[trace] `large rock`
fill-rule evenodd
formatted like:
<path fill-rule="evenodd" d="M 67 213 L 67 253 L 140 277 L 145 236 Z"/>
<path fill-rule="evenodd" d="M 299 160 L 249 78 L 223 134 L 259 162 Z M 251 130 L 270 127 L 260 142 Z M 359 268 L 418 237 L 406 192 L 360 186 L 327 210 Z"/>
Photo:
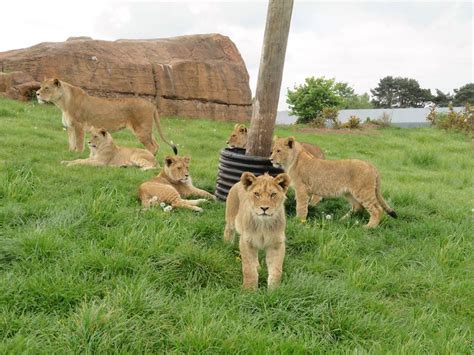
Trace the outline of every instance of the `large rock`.
<path fill-rule="evenodd" d="M 251 94 L 249 86 L 249 76 L 241 56 L 233 42 L 227 37 L 217 34 L 195 35 L 153 40 L 127 40 L 109 41 L 93 40 L 87 37 L 71 37 L 66 42 L 52 43 L 42 43 L 29 48 L 9 51 L 0 53 L 0 72 L 19 71 L 32 77 L 27 82 L 41 81 L 47 77 L 56 77 L 84 89 L 93 95 L 111 97 L 137 95 L 155 101 L 162 115 L 175 115 L 194 118 L 203 117 L 221 120 L 234 120 L 241 121 L 251 119 Z"/>

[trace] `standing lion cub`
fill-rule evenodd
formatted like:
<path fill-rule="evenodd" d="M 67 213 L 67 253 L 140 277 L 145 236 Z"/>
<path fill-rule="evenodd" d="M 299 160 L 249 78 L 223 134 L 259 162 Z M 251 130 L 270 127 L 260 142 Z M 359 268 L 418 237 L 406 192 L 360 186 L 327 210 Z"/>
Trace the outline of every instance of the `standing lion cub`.
<path fill-rule="evenodd" d="M 138 194 L 144 208 L 163 202 L 170 205 L 174 208 L 180 207 L 189 209 L 199 212 L 203 211 L 198 205 L 207 199 L 216 201 L 216 197 L 206 191 L 200 189 L 193 186 L 191 178 L 189 174 L 189 167 L 190 157 L 168 156 L 165 159 L 165 165 L 161 172 L 156 177 L 141 184 L 138 191 Z M 186 198 L 193 195 L 206 198 L 191 200 Z"/>
<path fill-rule="evenodd" d="M 241 180 L 230 189 L 226 204 L 226 224 L 224 234 L 224 241 L 232 242 L 234 229 L 240 234 L 239 244 L 242 263 L 243 279 L 243 287 L 247 289 L 256 289 L 258 285 L 258 252 L 261 248 L 266 250 L 266 260 L 268 271 L 268 288 L 273 289 L 279 285 L 282 273 L 283 262 L 285 254 L 285 233 L 286 221 L 284 203 L 290 182 L 289 176 L 284 173 L 274 177 L 267 174 L 257 177 L 248 171 L 241 175 Z"/>
<path fill-rule="evenodd" d="M 295 141 L 294 137 L 275 139 L 270 159 L 275 167 L 282 167 L 290 176 L 296 192 L 297 214 L 302 220 L 306 220 L 308 209 L 308 203 L 311 195 L 315 194 L 322 197 L 335 197 L 344 196 L 350 203 L 352 207 L 351 211 L 342 218 L 348 218 L 351 213 L 365 208 L 370 213 L 370 219 L 365 228 L 375 228 L 379 223 L 384 209 L 390 216 L 397 218 L 396 212 L 384 201 L 381 193 L 379 173 L 375 167 L 365 161 L 353 159 L 335 161 L 316 159 L 306 152 L 299 143 Z"/>
<path fill-rule="evenodd" d="M 90 151 L 90 156 L 86 159 L 80 159 L 69 161 L 62 161 L 61 163 L 68 166 L 77 165 L 107 166 L 120 167 L 125 167 L 134 166 L 139 167 L 143 170 L 154 169 L 157 165 L 155 158 L 149 151 L 142 149 L 136 148 L 120 147 L 115 144 L 111 135 L 103 129 L 98 129 L 91 127 L 90 132 L 91 138 L 88 144 Z"/>
<path fill-rule="evenodd" d="M 41 88 L 36 93 L 39 103 L 51 102 L 61 109 L 63 126 L 67 128 L 69 145 L 69 150 L 82 152 L 84 148 L 84 133 L 92 126 L 103 128 L 110 132 L 126 128 L 130 129 L 151 154 L 156 154 L 159 147 L 153 135 L 153 123 L 155 122 L 158 131 L 163 141 L 171 147 L 177 155 L 177 147 L 166 140 L 161 129 L 158 112 L 155 106 L 150 102 L 141 98 L 116 98 L 110 99 L 91 96 L 80 88 L 56 79 L 47 79 L 41 84 Z"/>

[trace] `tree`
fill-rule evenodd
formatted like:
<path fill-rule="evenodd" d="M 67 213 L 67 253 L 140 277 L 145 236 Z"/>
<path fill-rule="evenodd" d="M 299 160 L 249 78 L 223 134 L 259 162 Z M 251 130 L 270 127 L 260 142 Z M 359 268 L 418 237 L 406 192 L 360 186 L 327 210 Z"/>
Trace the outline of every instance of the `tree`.
<path fill-rule="evenodd" d="M 373 102 L 376 107 L 390 108 L 391 107 L 421 107 L 428 101 L 432 100 L 433 97 L 429 89 L 422 89 L 419 84 L 415 79 L 387 76 L 379 81 L 378 86 L 370 91 L 374 97 Z"/>
<path fill-rule="evenodd" d="M 436 90 L 436 96 L 433 97 L 433 102 L 439 107 L 446 107 L 450 104 L 449 103 L 453 101 L 453 97 L 449 92 L 445 94 L 441 90 L 437 89 Z"/>
<path fill-rule="evenodd" d="M 373 103 L 370 101 L 370 97 L 367 93 L 363 93 L 365 94 L 359 95 L 355 94 L 345 99 L 345 102 L 342 108 L 345 109 L 370 109 L 374 107 Z"/>
<path fill-rule="evenodd" d="M 326 79 L 323 77 L 317 78 L 311 77 L 305 79 L 305 83 L 299 86 L 295 86 L 293 90 L 288 89 L 287 94 L 287 102 L 289 106 L 289 113 L 298 117 L 297 123 L 306 123 L 316 118 L 323 108 L 329 108 L 340 107 L 344 102 L 343 95 L 348 95 L 354 91 L 350 91 L 347 84 L 343 83 L 336 83 L 334 79 Z"/>
<path fill-rule="evenodd" d="M 453 105 L 458 106 L 463 106 L 467 103 L 471 105 L 474 105 L 474 83 L 469 83 L 457 89 L 454 89 L 454 96 Z"/>

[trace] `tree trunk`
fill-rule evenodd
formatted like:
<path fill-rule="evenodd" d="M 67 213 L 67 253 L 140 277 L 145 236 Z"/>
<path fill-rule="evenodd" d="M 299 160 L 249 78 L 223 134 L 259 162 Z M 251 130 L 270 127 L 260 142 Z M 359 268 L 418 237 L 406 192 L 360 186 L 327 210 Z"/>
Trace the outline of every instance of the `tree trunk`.
<path fill-rule="evenodd" d="M 276 117 L 286 50 L 293 5 L 293 0 L 270 0 L 269 3 L 260 65 L 256 92 L 253 104 L 253 109 L 246 154 L 255 156 L 268 157 L 271 152 L 272 138 Z"/>

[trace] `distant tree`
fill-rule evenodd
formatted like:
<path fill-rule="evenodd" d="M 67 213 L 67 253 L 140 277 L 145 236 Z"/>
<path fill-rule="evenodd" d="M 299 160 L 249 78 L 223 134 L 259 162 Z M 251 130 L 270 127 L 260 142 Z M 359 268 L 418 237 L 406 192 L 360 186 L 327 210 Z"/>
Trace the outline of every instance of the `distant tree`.
<path fill-rule="evenodd" d="M 344 102 L 344 96 L 349 94 L 350 91 L 345 83 L 336 83 L 334 79 L 327 79 L 323 77 L 316 78 L 312 77 L 305 79 L 305 83 L 294 87 L 293 90 L 288 89 L 287 94 L 287 102 L 289 106 L 289 113 L 298 117 L 297 123 L 308 123 L 317 117 L 324 108 L 329 108 L 340 107 Z"/>
<path fill-rule="evenodd" d="M 432 101 L 439 107 L 446 107 L 450 104 L 449 103 L 453 101 L 453 97 L 449 92 L 445 94 L 441 90 L 437 89 L 436 90 L 436 94 L 433 98 Z"/>
<path fill-rule="evenodd" d="M 376 107 L 388 108 L 393 107 L 422 107 L 426 101 L 431 101 L 433 97 L 429 89 L 422 89 L 419 84 L 415 79 L 387 76 L 379 81 L 378 86 L 370 91 L 374 97 L 373 102 Z"/>
<path fill-rule="evenodd" d="M 365 94 L 359 95 L 355 94 L 345 99 L 345 102 L 342 108 L 345 109 L 370 109 L 374 107 L 374 104 L 370 101 L 370 97 L 367 93 L 363 93 Z"/>
<path fill-rule="evenodd" d="M 469 83 L 457 89 L 454 89 L 454 96 L 453 105 L 458 106 L 463 106 L 467 103 L 471 105 L 474 105 L 474 83 Z"/>

